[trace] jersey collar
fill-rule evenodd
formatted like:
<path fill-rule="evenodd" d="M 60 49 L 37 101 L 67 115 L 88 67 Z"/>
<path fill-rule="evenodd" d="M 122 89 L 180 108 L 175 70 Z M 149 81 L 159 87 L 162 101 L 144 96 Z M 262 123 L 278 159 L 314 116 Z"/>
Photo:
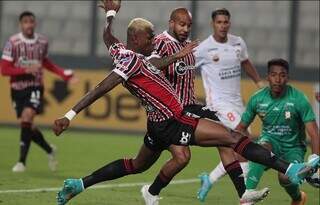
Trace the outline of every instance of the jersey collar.
<path fill-rule="evenodd" d="M 165 31 L 163 32 L 165 36 L 169 38 L 171 40 L 175 42 L 180 43 L 179 41 L 168 33 L 168 31 Z"/>
<path fill-rule="evenodd" d="M 36 42 L 38 38 L 38 36 L 35 32 L 34 37 L 33 39 L 28 39 L 23 36 L 22 32 L 20 33 L 19 34 L 19 38 L 24 42 L 30 44 L 32 44 Z"/>

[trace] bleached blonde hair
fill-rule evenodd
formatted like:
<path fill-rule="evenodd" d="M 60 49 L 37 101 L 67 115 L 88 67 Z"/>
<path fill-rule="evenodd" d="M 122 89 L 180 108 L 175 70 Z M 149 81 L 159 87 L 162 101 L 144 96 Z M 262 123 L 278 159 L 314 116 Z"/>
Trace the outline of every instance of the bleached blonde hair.
<path fill-rule="evenodd" d="M 145 19 L 141 18 L 136 18 L 132 19 L 128 25 L 127 31 L 128 35 L 133 33 L 134 32 L 142 30 L 144 30 L 149 29 L 147 28 L 153 29 L 154 25 L 149 21 Z"/>

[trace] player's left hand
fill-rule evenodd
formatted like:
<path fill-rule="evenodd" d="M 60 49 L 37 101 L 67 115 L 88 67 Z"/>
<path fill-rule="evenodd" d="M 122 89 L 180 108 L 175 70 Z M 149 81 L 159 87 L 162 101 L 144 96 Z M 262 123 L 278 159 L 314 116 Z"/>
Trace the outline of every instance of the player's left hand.
<path fill-rule="evenodd" d="M 70 123 L 69 119 L 68 119 L 65 117 L 58 119 L 54 121 L 54 124 L 52 129 L 56 136 L 58 136 L 69 127 Z"/>
<path fill-rule="evenodd" d="M 117 13 L 120 9 L 121 5 L 121 0 L 101 0 L 100 4 L 98 4 L 98 8 L 99 7 L 105 10 L 105 12 L 109 11 L 110 10 L 115 10 Z"/>
<path fill-rule="evenodd" d="M 184 57 L 190 53 L 191 53 L 195 50 L 193 49 L 196 48 L 199 44 L 199 40 L 195 40 L 188 44 L 177 53 L 176 52 L 176 57 L 179 59 Z"/>

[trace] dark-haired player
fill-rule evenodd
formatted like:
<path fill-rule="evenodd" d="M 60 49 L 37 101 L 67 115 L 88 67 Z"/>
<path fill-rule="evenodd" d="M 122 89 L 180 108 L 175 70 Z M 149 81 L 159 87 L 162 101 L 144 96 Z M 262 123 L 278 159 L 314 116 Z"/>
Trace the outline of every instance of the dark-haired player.
<path fill-rule="evenodd" d="M 287 84 L 289 75 L 289 65 L 287 61 L 282 59 L 273 59 L 268 62 L 268 70 L 267 79 L 270 86 L 260 90 L 253 95 L 249 100 L 246 110 L 243 114 L 240 122 L 236 129 L 241 131 L 245 131 L 254 119 L 257 114 L 262 122 L 262 129 L 260 137 L 258 139 L 258 143 L 265 147 L 281 158 L 289 162 L 303 162 L 306 151 L 306 130 L 311 139 L 311 144 L 312 154 L 307 158 L 311 159 L 319 155 L 319 130 L 315 119 L 315 115 L 307 98 L 302 92 Z M 301 191 L 298 185 L 291 183 L 283 173 L 279 173 L 278 179 L 280 184 L 286 191 L 292 200 L 291 205 L 306 205 L 306 193 Z M 246 182 L 246 186 L 248 190 L 255 190 L 266 167 L 263 165 L 252 162 L 249 162 L 249 170 Z"/>
<path fill-rule="evenodd" d="M 200 43 L 195 53 L 196 59 L 196 65 L 201 71 L 204 88 L 206 96 L 206 103 L 208 108 L 217 112 L 217 115 L 222 124 L 234 130 L 240 121 L 244 108 L 243 102 L 240 90 L 241 73 L 243 69 L 256 84 L 258 88 L 264 86 L 254 66 L 249 59 L 247 48 L 244 40 L 240 37 L 229 33 L 231 25 L 231 14 L 227 9 L 223 8 L 214 10 L 211 15 L 211 24 L 213 28 L 213 33 L 206 39 Z M 234 183 L 237 187 L 239 197 L 242 198 L 243 194 L 253 196 L 258 193 L 245 193 L 245 186 L 244 179 L 248 170 L 248 162 L 243 162 L 239 163 L 238 158 L 231 148 L 219 147 L 219 151 L 221 162 L 212 170 L 210 174 L 205 173 L 200 176 L 201 182 L 201 187 L 198 193 L 198 197 L 200 201 L 204 201 L 209 190 L 221 177 L 227 174 L 232 178 Z M 244 199 L 240 199 L 241 204 L 247 203 Z M 269 190 L 264 189 L 265 193 Z"/>
<path fill-rule="evenodd" d="M 18 161 L 12 169 L 13 172 L 23 172 L 26 168 L 26 161 L 31 141 L 33 141 L 41 147 L 48 154 L 49 160 L 49 168 L 54 171 L 56 168 L 57 162 L 55 159 L 55 147 L 48 144 L 40 131 L 33 123 L 34 117 L 41 112 L 43 105 L 43 92 L 44 88 L 43 81 L 43 70 L 44 68 L 58 75 L 66 81 L 67 81 L 73 77 L 72 71 L 68 70 L 65 71 L 50 61 L 48 57 L 48 41 L 46 37 L 40 34 L 35 33 L 36 23 L 35 15 L 32 12 L 26 11 L 19 15 L 19 24 L 21 32 L 11 36 L 4 47 L 0 66 L 2 75 L 10 77 L 11 96 L 13 105 L 20 122 L 21 131 L 20 136 L 20 156 Z"/>
<path fill-rule="evenodd" d="M 192 52 L 180 59 L 167 65 L 177 52 L 186 47 L 190 42 L 188 38 L 191 31 L 192 23 L 192 17 L 190 12 L 185 8 L 176 8 L 171 12 L 168 29 L 155 37 L 155 49 L 151 56 L 149 57 L 151 62 L 162 70 L 165 76 L 175 90 L 183 107 L 185 112 L 202 118 L 206 118 L 217 121 L 220 121 L 215 112 L 200 104 L 196 100 L 194 89 L 195 71 L 195 57 Z M 234 156 L 232 149 L 218 147 L 219 151 L 229 175 L 241 199 L 246 189 L 242 170 L 239 163 Z M 170 145 L 168 149 L 173 157 L 161 168 L 164 173 L 167 168 L 172 170 L 172 166 L 177 166 L 175 170 L 178 172 L 184 168 L 188 163 L 191 157 L 190 148 L 185 146 Z M 255 191 L 255 193 L 250 195 L 255 197 L 246 199 L 250 201 L 255 202 L 262 199 L 267 194 L 268 190 L 266 189 L 260 191 Z M 160 193 L 161 189 L 157 187 L 157 178 L 151 185 L 149 189 L 150 193 L 157 195 Z M 170 176 L 171 178 L 178 173 L 170 172 Z M 231 150 L 228 152 L 223 150 Z M 173 160 L 177 163 L 172 163 Z"/>

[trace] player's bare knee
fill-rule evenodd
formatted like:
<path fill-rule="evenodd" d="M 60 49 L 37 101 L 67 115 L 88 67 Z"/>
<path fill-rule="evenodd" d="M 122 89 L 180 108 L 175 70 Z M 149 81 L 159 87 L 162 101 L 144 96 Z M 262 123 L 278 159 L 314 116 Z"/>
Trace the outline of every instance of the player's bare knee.
<path fill-rule="evenodd" d="M 173 158 L 176 162 L 178 165 L 183 167 L 187 165 L 189 162 L 191 158 L 191 156 L 190 152 L 186 151 L 178 151 L 180 152 L 175 152 L 175 155 L 174 153 Z"/>
<path fill-rule="evenodd" d="M 35 117 L 35 111 L 31 108 L 25 108 L 22 113 L 21 116 L 21 122 L 23 122 L 32 123 L 33 121 L 34 115 Z"/>
<path fill-rule="evenodd" d="M 230 140 L 231 146 L 236 145 L 245 135 L 240 132 L 234 130 L 230 130 Z"/>

